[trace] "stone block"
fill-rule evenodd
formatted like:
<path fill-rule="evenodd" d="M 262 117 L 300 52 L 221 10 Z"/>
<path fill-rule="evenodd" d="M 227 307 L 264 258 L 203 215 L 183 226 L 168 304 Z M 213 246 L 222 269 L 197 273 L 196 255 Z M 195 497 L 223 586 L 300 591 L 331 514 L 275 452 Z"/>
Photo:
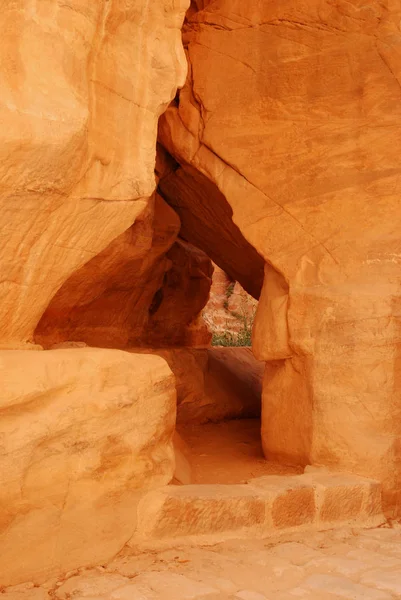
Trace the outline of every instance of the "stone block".
<path fill-rule="evenodd" d="M 369 480 L 367 487 L 365 501 L 365 507 L 364 507 L 367 517 L 371 517 L 373 518 L 379 516 L 381 517 L 383 513 L 382 490 L 382 486 L 379 481 Z"/>
<path fill-rule="evenodd" d="M 140 504 L 139 519 L 142 525 L 138 533 L 145 538 L 149 537 L 158 539 L 205 534 L 218 534 L 258 527 L 262 527 L 266 518 L 266 503 L 265 498 L 245 485 L 212 485 L 169 486 L 164 492 L 156 492 L 143 499 Z"/>
<path fill-rule="evenodd" d="M 232 535 L 234 531 L 240 535 L 261 534 L 298 527 L 307 528 L 331 526 L 336 523 L 352 522 L 358 525 L 372 524 L 372 519 L 363 511 L 372 482 L 356 477 L 333 473 L 324 475 L 319 473 L 311 475 L 269 475 L 250 480 L 247 484 L 228 485 L 218 484 L 203 484 L 167 487 L 149 494 L 141 500 L 139 507 L 139 528 L 131 541 L 131 545 L 144 542 L 152 544 L 156 540 L 199 535 L 220 536 Z M 362 497 L 356 506 L 358 511 L 351 502 L 345 504 L 345 513 L 340 510 L 331 512 L 329 521 L 319 520 L 319 509 L 328 505 L 327 496 L 331 502 L 336 492 L 341 497 L 354 499 L 355 489 L 362 490 Z M 283 545 L 280 552 L 301 555 L 301 561 L 296 563 L 290 558 L 293 564 L 304 564 L 311 560 L 321 558 L 321 554 L 309 549 L 300 553 L 296 550 L 300 544 L 293 543 Z M 347 568 L 360 568 L 359 564 L 349 564 Z"/>
<path fill-rule="evenodd" d="M 26 581 L 40 583 L 67 571 L 108 560 L 120 550 L 136 526 L 136 507 L 141 497 L 150 490 L 167 484 L 173 476 L 174 458 L 171 440 L 175 422 L 175 395 L 174 378 L 166 362 L 161 357 L 90 348 L 75 348 L 40 352 L 30 351 L 0 351 L 0 444 L 0 580 L 3 585 L 11 585 Z"/>
<path fill-rule="evenodd" d="M 400 570 L 398 569 L 392 572 L 382 571 L 378 570 L 372 571 L 364 575 L 360 582 L 369 586 L 373 586 L 379 589 L 384 590 L 392 594 L 396 597 L 401 597 L 401 577 Z"/>
<path fill-rule="evenodd" d="M 303 525 L 310 524 L 314 521 L 316 512 L 315 499 L 315 491 L 308 481 L 304 483 L 301 476 L 265 476 L 250 481 L 250 485 L 264 490 L 264 493 L 270 498 L 271 514 L 271 520 L 273 527 L 281 528 L 289 528 Z"/>
<path fill-rule="evenodd" d="M 327 593 L 338 597 L 342 597 L 348 600 L 352 598 L 354 600 L 390 600 L 391 598 L 388 594 L 354 582 L 347 578 L 325 574 L 317 574 L 312 575 L 303 582 L 302 587 L 309 589 L 319 591 L 322 595 L 323 599 Z"/>
<path fill-rule="evenodd" d="M 326 489 L 323 503 L 321 507 L 319 516 L 322 521 L 333 521 L 353 519 L 357 518 L 361 511 L 363 501 L 364 491 L 361 487 L 355 486 L 351 487 L 343 486 L 331 486 Z"/>
<path fill-rule="evenodd" d="M 313 489 L 303 488 L 287 491 L 275 499 L 272 509 L 272 515 L 274 526 L 281 528 L 300 526 L 312 522 L 315 516 L 315 506 L 314 493 Z"/>
<path fill-rule="evenodd" d="M 382 516 L 380 486 L 378 482 L 345 473 L 332 473 L 316 472 L 303 475 L 305 482 L 309 481 L 316 489 L 316 497 L 318 508 L 318 517 L 323 523 L 345 521 L 352 521 Z"/>

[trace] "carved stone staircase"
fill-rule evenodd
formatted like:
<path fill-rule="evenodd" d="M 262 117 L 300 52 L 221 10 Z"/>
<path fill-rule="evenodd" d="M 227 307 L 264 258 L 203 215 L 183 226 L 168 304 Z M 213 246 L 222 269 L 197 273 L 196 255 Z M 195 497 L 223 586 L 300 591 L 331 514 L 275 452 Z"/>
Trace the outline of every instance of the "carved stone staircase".
<path fill-rule="evenodd" d="M 248 537 L 252 536 L 269 537 L 300 530 L 314 529 L 321 530 L 344 526 L 363 527 L 375 527 L 385 522 L 381 502 L 381 488 L 378 482 L 349 474 L 323 472 L 319 471 L 290 476 L 270 475 L 251 480 L 247 484 L 225 485 L 220 484 L 169 486 L 148 494 L 140 504 L 138 518 L 139 527 L 128 545 L 150 547 L 161 544 L 186 543 L 213 543 L 229 538 Z"/>

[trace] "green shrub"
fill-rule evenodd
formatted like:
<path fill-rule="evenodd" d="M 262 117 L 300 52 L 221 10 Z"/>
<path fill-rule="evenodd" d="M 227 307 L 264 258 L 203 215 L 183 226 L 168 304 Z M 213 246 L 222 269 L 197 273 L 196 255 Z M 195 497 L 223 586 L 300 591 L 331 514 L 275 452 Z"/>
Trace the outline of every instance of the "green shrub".
<path fill-rule="evenodd" d="M 231 282 L 227 287 L 226 292 L 226 298 L 223 303 L 224 309 L 227 310 L 229 309 L 229 300 L 230 298 L 233 294 L 234 290 L 235 282 Z"/>
<path fill-rule="evenodd" d="M 236 314 L 235 315 L 242 323 L 241 327 L 238 332 L 231 332 L 227 330 L 222 332 L 214 332 L 212 338 L 212 346 L 239 347 L 250 347 L 252 344 L 252 330 L 254 318 L 254 314 L 250 317 L 245 314 L 245 311 L 242 315 Z"/>
<path fill-rule="evenodd" d="M 235 284 L 235 282 L 231 282 L 227 287 L 226 292 L 227 301 L 233 295 Z"/>

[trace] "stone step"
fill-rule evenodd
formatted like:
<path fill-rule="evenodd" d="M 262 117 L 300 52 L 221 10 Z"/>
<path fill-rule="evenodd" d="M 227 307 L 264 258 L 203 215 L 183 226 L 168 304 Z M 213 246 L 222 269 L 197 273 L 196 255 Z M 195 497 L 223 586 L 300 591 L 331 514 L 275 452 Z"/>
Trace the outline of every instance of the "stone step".
<path fill-rule="evenodd" d="M 385 522 L 382 510 L 380 484 L 375 481 L 344 473 L 313 472 L 300 475 L 286 476 L 272 475 L 250 480 L 247 484 L 225 485 L 199 485 L 169 486 L 148 494 L 141 502 L 138 513 L 138 529 L 130 542 L 131 546 L 170 540 L 182 541 L 201 536 L 205 541 L 220 540 L 230 537 L 264 536 L 296 530 L 313 528 L 319 530 L 342 526 L 375 527 Z"/>

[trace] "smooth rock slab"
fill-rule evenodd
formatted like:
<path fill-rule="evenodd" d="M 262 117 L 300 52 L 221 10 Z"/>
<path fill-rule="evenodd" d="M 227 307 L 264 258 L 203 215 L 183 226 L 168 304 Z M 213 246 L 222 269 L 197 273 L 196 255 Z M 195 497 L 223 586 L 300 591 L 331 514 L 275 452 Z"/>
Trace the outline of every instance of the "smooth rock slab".
<path fill-rule="evenodd" d="M 370 549 L 356 549 L 350 551 L 347 555 L 347 557 L 353 559 L 367 563 L 369 566 L 373 566 L 383 568 L 391 568 L 399 565 L 400 560 L 394 557 L 386 555 L 379 552 L 368 550 Z"/>
<path fill-rule="evenodd" d="M 354 600 L 390 600 L 390 596 L 380 591 L 361 585 L 343 577 L 339 577 L 325 574 L 317 574 L 311 576 L 304 581 L 302 586 L 313 590 L 317 590 L 322 593 L 331 593 L 345 598 L 348 600 L 351 598 Z"/>
<path fill-rule="evenodd" d="M 0 493 L 0 582 L 5 586 L 27 581 L 41 582 L 79 567 L 100 564 L 111 559 L 122 547 L 135 530 L 137 523 L 136 507 L 141 497 L 150 489 L 167 484 L 173 478 L 174 458 L 171 441 L 175 419 L 175 386 L 173 376 L 166 362 L 161 357 L 89 348 L 50 351 L 0 351 Z"/>
<path fill-rule="evenodd" d="M 146 586 L 154 592 L 161 594 L 166 598 L 176 598 L 180 600 L 189 600 L 213 594 L 218 594 L 219 590 L 215 588 L 205 585 L 182 575 L 165 572 L 153 572 L 140 575 L 135 579 L 135 586 Z"/>
<path fill-rule="evenodd" d="M 261 594 L 260 593 L 248 590 L 244 590 L 239 592 L 234 596 L 239 600 L 267 600 L 266 596 Z"/>
<path fill-rule="evenodd" d="M 131 546 L 144 542 L 151 545 L 153 541 L 177 538 L 183 538 L 197 535 L 208 536 L 229 537 L 236 533 L 247 536 L 257 532 L 261 535 L 298 528 L 323 528 L 344 522 L 360 526 L 373 525 L 384 522 L 380 504 L 376 502 L 377 492 L 377 482 L 355 476 L 334 473 L 321 475 L 317 474 L 284 476 L 270 475 L 250 480 L 248 484 L 203 484 L 179 486 L 170 486 L 151 493 L 142 500 L 139 506 L 139 514 L 140 526 L 130 541 Z M 347 505 L 343 516 L 340 506 L 332 516 L 329 523 L 319 517 L 326 490 L 341 489 L 343 494 L 348 495 L 347 486 L 351 491 L 358 489 L 361 496 L 359 511 L 355 511 L 351 520 Z"/>
<path fill-rule="evenodd" d="M 336 573 L 347 576 L 353 576 L 369 569 L 370 565 L 357 560 L 348 559 L 342 557 L 330 556 L 316 559 L 309 562 L 304 567 L 309 570 L 321 571 L 327 571 Z"/>
<path fill-rule="evenodd" d="M 367 585 L 374 586 L 378 588 L 389 592 L 392 594 L 397 594 L 397 596 L 401 596 L 401 571 L 391 573 L 383 571 L 373 571 L 366 574 L 361 580 L 361 582 Z"/>

